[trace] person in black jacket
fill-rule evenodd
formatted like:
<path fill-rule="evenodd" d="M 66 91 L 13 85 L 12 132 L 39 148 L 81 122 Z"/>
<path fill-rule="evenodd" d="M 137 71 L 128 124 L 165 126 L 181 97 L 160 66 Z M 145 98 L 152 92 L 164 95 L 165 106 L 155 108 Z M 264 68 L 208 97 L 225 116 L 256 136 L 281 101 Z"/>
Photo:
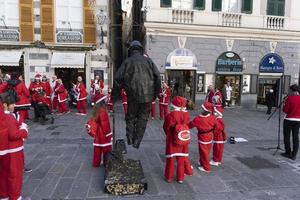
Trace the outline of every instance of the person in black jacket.
<path fill-rule="evenodd" d="M 275 96 L 274 91 L 273 89 L 270 89 L 268 93 L 266 95 L 266 102 L 268 109 L 266 114 L 269 114 L 267 115 L 271 114 L 272 107 L 275 105 L 275 100 L 276 100 Z"/>
<path fill-rule="evenodd" d="M 129 48 L 129 58 L 124 61 L 119 69 L 116 74 L 114 83 L 114 87 L 119 89 L 123 88 L 127 91 L 128 108 L 128 112 L 126 116 L 126 132 L 128 146 L 132 144 L 134 148 L 138 148 L 142 140 L 146 128 L 150 113 L 151 103 L 158 95 L 161 87 L 160 74 L 156 66 L 151 59 L 144 55 L 144 51 L 143 47 L 139 41 L 133 41 Z M 114 91 L 114 94 L 119 94 L 119 91 Z"/>

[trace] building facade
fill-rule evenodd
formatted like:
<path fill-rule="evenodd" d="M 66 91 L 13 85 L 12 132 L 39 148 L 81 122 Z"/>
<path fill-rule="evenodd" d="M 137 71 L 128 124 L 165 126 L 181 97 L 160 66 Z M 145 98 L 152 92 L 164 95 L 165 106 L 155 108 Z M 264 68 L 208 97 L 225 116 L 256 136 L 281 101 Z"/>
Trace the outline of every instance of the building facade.
<path fill-rule="evenodd" d="M 91 79 L 94 79 L 95 75 L 100 75 L 105 82 L 107 87 L 109 80 L 109 64 L 108 37 L 107 38 L 108 27 L 107 22 L 108 0 L 97 0 L 92 4 L 87 0 L 0 0 L 0 68 L 4 74 L 7 73 L 18 72 L 23 75 L 27 86 L 37 73 L 45 75 L 49 78 L 55 74 L 62 79 L 68 90 L 75 83 L 78 75 L 81 75 L 86 83 L 88 90 L 90 87 Z M 95 18 L 95 12 L 98 12 L 101 24 Z"/>
<path fill-rule="evenodd" d="M 153 59 L 161 73 L 161 77 L 173 88 L 173 93 L 189 97 L 195 100 L 204 99 L 209 85 L 214 85 L 221 90 L 229 81 L 233 89 L 232 96 L 232 104 L 247 107 L 254 107 L 265 103 L 265 96 L 268 90 L 275 89 L 278 103 L 281 89 L 286 94 L 290 84 L 299 83 L 300 55 L 300 11 L 300 2 L 295 0 L 166 0 L 144 0 L 142 10 L 144 14 L 146 33 L 145 41 L 147 54 Z"/>

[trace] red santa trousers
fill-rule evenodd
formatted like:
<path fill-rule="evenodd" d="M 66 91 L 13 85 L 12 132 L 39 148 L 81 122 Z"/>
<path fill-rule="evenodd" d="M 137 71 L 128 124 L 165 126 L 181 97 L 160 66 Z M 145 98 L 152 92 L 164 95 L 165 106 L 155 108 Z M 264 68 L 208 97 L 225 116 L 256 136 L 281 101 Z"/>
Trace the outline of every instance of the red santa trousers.
<path fill-rule="evenodd" d="M 111 146 L 101 147 L 94 146 L 94 150 L 93 163 L 93 167 L 99 167 L 101 163 L 101 158 L 103 155 L 103 161 L 105 165 L 106 161 L 107 154 L 111 152 L 112 148 Z"/>
<path fill-rule="evenodd" d="M 126 116 L 128 109 L 128 107 L 127 102 L 123 102 L 122 105 L 123 103 L 123 109 Z"/>
<path fill-rule="evenodd" d="M 193 173 L 190 161 L 188 157 L 182 156 L 176 156 L 174 157 L 166 158 L 165 177 L 166 180 L 170 181 L 173 179 L 174 173 L 174 161 L 176 157 L 177 165 L 177 173 L 176 171 L 177 177 L 177 181 L 183 181 L 184 179 L 185 174 L 190 175 L 190 177 Z"/>
<path fill-rule="evenodd" d="M 154 118 L 155 118 L 155 113 L 156 115 L 155 110 L 155 103 L 152 103 L 151 106 L 151 117 Z"/>
<path fill-rule="evenodd" d="M 20 118 L 19 121 L 21 123 L 26 121 L 28 117 L 28 111 L 26 110 L 20 110 L 18 111 L 19 115 Z"/>
<path fill-rule="evenodd" d="M 58 112 L 61 113 L 69 112 L 69 109 L 66 103 L 67 102 L 59 102 L 58 107 Z"/>
<path fill-rule="evenodd" d="M 23 178 L 24 162 L 24 155 L 23 150 L 18 152 L 9 154 L 9 158 L 10 160 L 9 164 L 8 183 L 8 189 L 9 199 L 12 200 L 17 200 L 19 199 L 21 195 Z"/>
<path fill-rule="evenodd" d="M 86 100 L 79 100 L 81 101 L 77 101 L 77 112 L 80 113 L 87 114 L 87 105 Z"/>
<path fill-rule="evenodd" d="M 0 156 L 0 178 L 0 199 L 3 199 L 8 198 L 8 192 L 7 183 L 9 167 L 8 162 L 9 164 L 9 155 L 7 154 L 3 156 Z"/>
<path fill-rule="evenodd" d="M 200 165 L 207 171 L 210 171 L 209 155 L 212 147 L 212 142 L 213 136 L 211 132 L 210 133 L 200 134 L 198 134 L 198 147 L 200 159 L 199 160 Z"/>
<path fill-rule="evenodd" d="M 161 119 L 165 119 L 165 118 L 169 112 L 168 109 L 168 105 L 160 104 L 159 104 L 160 118 Z"/>
<path fill-rule="evenodd" d="M 221 163 L 222 161 L 223 154 L 225 141 L 224 140 L 222 133 L 216 133 L 214 134 L 213 155 L 213 161 Z"/>
<path fill-rule="evenodd" d="M 56 97 L 54 97 L 52 101 L 52 109 L 53 111 L 57 109 L 58 105 L 58 98 Z"/>

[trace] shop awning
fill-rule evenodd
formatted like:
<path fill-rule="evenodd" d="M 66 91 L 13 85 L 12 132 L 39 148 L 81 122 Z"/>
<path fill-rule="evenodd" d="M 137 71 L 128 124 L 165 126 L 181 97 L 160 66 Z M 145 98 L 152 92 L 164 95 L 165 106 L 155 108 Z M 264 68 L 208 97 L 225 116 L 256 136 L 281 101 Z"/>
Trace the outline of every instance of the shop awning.
<path fill-rule="evenodd" d="M 24 51 L 0 51 L 0 65 L 5 66 L 19 66 L 19 63 L 21 56 L 23 52 Z"/>
<path fill-rule="evenodd" d="M 56 52 L 52 54 L 51 67 L 54 68 L 84 68 L 85 60 L 85 53 L 60 53 Z"/>

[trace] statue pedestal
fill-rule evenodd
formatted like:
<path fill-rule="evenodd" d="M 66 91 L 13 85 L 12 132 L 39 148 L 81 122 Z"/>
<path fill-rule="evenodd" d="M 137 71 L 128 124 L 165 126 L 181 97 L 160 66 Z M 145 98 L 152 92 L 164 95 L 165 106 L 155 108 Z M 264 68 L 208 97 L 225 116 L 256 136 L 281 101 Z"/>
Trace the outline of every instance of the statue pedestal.
<path fill-rule="evenodd" d="M 147 182 L 143 170 L 141 163 L 139 160 L 126 159 L 122 153 L 125 151 L 120 148 L 116 147 L 109 156 L 105 168 L 105 175 L 104 192 L 115 195 L 126 195 L 139 194 L 143 194 L 146 189 L 147 191 Z M 118 141 L 115 145 L 118 146 Z"/>

